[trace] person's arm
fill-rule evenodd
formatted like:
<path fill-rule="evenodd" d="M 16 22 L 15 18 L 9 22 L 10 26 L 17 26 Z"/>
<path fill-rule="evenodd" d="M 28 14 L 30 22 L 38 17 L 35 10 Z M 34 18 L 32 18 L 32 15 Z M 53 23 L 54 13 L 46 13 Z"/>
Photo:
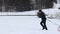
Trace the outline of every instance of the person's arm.
<path fill-rule="evenodd" d="M 43 14 L 45 14 L 45 16 L 49 16 L 46 14 L 42 11 Z"/>

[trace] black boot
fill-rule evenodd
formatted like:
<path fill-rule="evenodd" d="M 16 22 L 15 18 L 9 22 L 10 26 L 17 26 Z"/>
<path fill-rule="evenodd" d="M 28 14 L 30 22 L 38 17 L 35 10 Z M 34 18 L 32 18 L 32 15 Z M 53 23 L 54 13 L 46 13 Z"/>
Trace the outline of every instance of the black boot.
<path fill-rule="evenodd" d="M 47 27 L 43 27 L 42 31 L 43 30 L 45 30 L 43 29 L 48 30 Z"/>
<path fill-rule="evenodd" d="M 46 26 L 44 29 L 48 30 Z"/>

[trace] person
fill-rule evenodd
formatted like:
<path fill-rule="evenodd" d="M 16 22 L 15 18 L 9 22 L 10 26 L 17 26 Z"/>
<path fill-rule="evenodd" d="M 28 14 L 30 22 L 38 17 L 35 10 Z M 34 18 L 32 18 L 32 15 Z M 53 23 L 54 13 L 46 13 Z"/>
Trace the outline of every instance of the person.
<path fill-rule="evenodd" d="M 39 12 L 37 14 L 38 17 L 41 18 L 42 22 L 41 20 L 40 25 L 41 25 L 43 29 L 42 30 L 46 29 L 47 30 L 48 30 L 46 24 L 46 17 L 45 13 L 41 10 L 39 10 Z"/>

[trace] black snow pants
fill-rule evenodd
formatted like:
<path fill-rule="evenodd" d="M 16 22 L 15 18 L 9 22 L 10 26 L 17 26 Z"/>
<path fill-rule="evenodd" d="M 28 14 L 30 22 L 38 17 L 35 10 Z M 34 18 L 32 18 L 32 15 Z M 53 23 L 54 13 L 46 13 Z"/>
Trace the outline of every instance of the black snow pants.
<path fill-rule="evenodd" d="M 47 29 L 46 22 L 46 18 L 43 19 L 42 17 L 42 22 L 41 20 L 40 24 L 43 28 L 44 29 L 48 30 Z"/>

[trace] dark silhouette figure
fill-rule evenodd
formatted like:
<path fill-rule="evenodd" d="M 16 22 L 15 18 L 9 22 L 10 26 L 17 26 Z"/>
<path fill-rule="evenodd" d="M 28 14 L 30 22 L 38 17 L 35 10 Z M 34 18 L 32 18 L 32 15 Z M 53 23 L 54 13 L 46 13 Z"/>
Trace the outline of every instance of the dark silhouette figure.
<path fill-rule="evenodd" d="M 39 12 L 37 14 L 38 17 L 41 18 L 42 22 L 41 20 L 40 25 L 44 28 L 42 30 L 46 29 L 47 30 L 48 30 L 46 24 L 46 14 L 45 16 L 44 12 L 41 11 L 43 10 L 39 10 Z"/>

